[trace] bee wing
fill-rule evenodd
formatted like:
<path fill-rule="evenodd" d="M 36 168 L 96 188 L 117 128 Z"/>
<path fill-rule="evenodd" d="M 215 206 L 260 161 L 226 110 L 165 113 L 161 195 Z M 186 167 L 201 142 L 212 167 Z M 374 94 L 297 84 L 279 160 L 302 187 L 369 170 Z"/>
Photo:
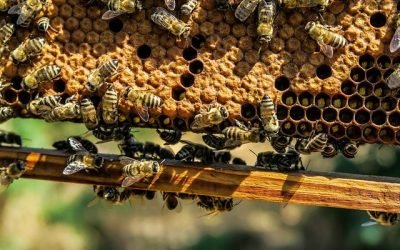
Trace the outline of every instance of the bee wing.
<path fill-rule="evenodd" d="M 176 5 L 176 4 L 175 0 L 165 0 L 165 4 L 170 11 L 171 9 L 171 11 L 175 9 Z"/>
<path fill-rule="evenodd" d="M 398 27 L 397 27 L 395 32 L 390 43 L 390 52 L 393 53 L 397 51 L 400 47 L 400 26 Z"/>
<path fill-rule="evenodd" d="M 367 221 L 369 222 L 362 223 L 361 226 L 363 227 L 367 227 L 379 224 L 375 221 Z"/>
<path fill-rule="evenodd" d="M 139 161 L 129 157 L 125 156 L 120 156 L 119 159 L 121 164 L 126 165 L 131 164 L 136 162 L 140 162 Z"/>
<path fill-rule="evenodd" d="M 333 56 L 333 49 L 335 49 L 331 46 L 325 44 L 319 43 L 321 50 L 323 53 L 324 54 L 329 58 L 332 58 Z"/>
<path fill-rule="evenodd" d="M 17 15 L 21 14 L 21 7 L 22 5 L 20 4 L 18 4 L 13 6 L 8 10 L 8 14 L 19 14 Z"/>
<path fill-rule="evenodd" d="M 125 188 L 130 186 L 137 182 L 138 182 L 144 178 L 145 176 L 145 174 L 140 174 L 135 177 L 128 176 L 124 178 L 123 183 L 122 181 L 121 187 Z"/>
<path fill-rule="evenodd" d="M 70 175 L 78 172 L 86 168 L 86 165 L 83 163 L 78 161 L 74 161 L 70 163 L 69 163 L 63 171 L 63 174 L 66 175 Z"/>
<path fill-rule="evenodd" d="M 394 89 L 399 87 L 400 83 L 398 80 L 398 77 L 396 77 L 396 71 L 394 72 L 390 75 L 389 76 L 386 81 L 387 81 L 387 84 L 390 89 Z"/>
<path fill-rule="evenodd" d="M 236 9 L 235 13 L 235 17 L 241 21 L 242 22 L 244 22 L 255 10 L 260 0 L 242 0 Z M 246 9 L 247 11 L 245 12 L 242 10 Z"/>
<path fill-rule="evenodd" d="M 247 126 L 246 126 L 242 123 L 239 121 L 235 119 L 234 120 L 234 121 L 237 127 L 239 127 L 241 129 L 248 131 L 249 130 Z"/>
<path fill-rule="evenodd" d="M 141 119 L 146 122 L 149 120 L 149 116 L 148 107 L 144 105 L 140 104 L 137 104 L 136 106 L 136 110 Z"/>
<path fill-rule="evenodd" d="M 108 20 L 116 17 L 126 12 L 120 11 L 115 11 L 110 10 L 106 11 L 102 16 L 103 21 L 104 20 Z"/>
<path fill-rule="evenodd" d="M 68 143 L 75 152 L 87 152 L 87 151 L 77 139 L 73 137 L 69 137 L 67 140 Z"/>
<path fill-rule="evenodd" d="M 155 10 L 155 11 L 151 16 L 152 21 L 157 24 L 165 28 L 169 28 L 171 25 L 171 23 L 174 23 L 179 20 L 178 19 L 170 13 L 161 7 L 157 7 Z M 162 16 L 162 18 L 159 17 Z"/>

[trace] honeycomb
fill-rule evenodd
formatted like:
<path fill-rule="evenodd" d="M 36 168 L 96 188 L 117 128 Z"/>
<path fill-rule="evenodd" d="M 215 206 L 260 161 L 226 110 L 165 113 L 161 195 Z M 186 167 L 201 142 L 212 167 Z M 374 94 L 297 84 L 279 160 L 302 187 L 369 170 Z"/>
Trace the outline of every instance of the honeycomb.
<path fill-rule="evenodd" d="M 144 0 L 144 10 L 131 14 L 125 14 L 110 20 L 102 20 L 101 16 L 108 8 L 99 2 L 89 4 L 75 0 L 53 0 L 35 17 L 48 16 L 51 20 L 51 25 L 59 32 L 40 33 L 33 25 L 27 29 L 19 27 L 8 45 L 11 51 L 29 36 L 45 36 L 47 40 L 42 56 L 33 58 L 30 62 L 16 65 L 9 59 L 9 52 L 3 53 L 0 64 L 0 75 L 13 84 L 1 91 L 6 104 L 16 108 L 21 116 L 33 116 L 24 106 L 37 96 L 60 95 L 63 100 L 76 93 L 82 97 L 90 96 L 97 106 L 105 91 L 104 87 L 93 95 L 84 88 L 89 72 L 94 69 L 106 58 L 118 58 L 120 67 L 119 73 L 108 80 L 120 94 L 129 85 L 155 93 L 163 99 L 164 103 L 161 107 L 150 110 L 150 120 L 146 123 L 139 118 L 132 104 L 120 97 L 119 106 L 121 120 L 128 119 L 139 127 L 161 127 L 188 130 L 193 117 L 211 103 L 217 101 L 226 106 L 230 115 L 228 120 L 206 131 L 220 131 L 237 119 L 258 123 L 258 104 L 264 94 L 270 95 L 276 104 L 282 134 L 295 137 L 308 137 L 313 130 L 327 132 L 333 140 L 350 140 L 362 143 L 400 144 L 400 110 L 399 95 L 388 88 L 385 80 L 400 60 L 400 55 L 389 53 L 389 43 L 395 31 L 396 4 L 392 0 L 372 1 L 333 1 L 322 14 L 325 24 L 342 27 L 342 33 L 349 43 L 345 48 L 335 50 L 333 58 L 328 58 L 321 53 L 318 44 L 303 30 L 306 22 L 318 20 L 318 13 L 312 9 L 279 9 L 275 22 L 275 33 L 271 42 L 260 49 L 256 32 L 256 18 L 254 14 L 243 24 L 234 17 L 234 10 L 220 11 L 215 8 L 215 2 L 203 0 L 193 13 L 188 17 L 176 15 L 191 26 L 189 39 L 179 39 L 151 21 L 150 17 L 156 6 L 163 6 L 163 1 Z M 21 78 L 35 69 L 48 64 L 55 64 L 62 68 L 61 77 L 53 82 L 46 83 L 37 90 L 27 92 L 21 88 Z M 15 21 L 16 16 L 1 14 L 7 20 Z"/>

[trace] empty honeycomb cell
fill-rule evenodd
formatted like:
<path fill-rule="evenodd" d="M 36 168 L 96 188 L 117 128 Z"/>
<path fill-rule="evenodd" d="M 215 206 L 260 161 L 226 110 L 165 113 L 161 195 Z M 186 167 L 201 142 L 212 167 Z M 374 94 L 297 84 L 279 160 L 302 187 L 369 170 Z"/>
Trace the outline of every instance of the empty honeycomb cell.
<path fill-rule="evenodd" d="M 378 136 L 381 141 L 385 143 L 389 143 L 393 141 L 395 139 L 395 135 L 394 130 L 388 127 L 384 127 L 380 129 L 378 133 Z"/>
<path fill-rule="evenodd" d="M 371 26 L 372 26 L 376 28 L 380 28 L 384 26 L 386 24 L 387 18 L 385 14 L 386 13 L 380 12 L 374 12 L 370 17 L 370 22 Z"/>
<path fill-rule="evenodd" d="M 22 84 L 22 77 L 17 75 L 18 76 L 14 76 L 12 79 L 11 77 L 11 84 L 12 88 L 16 90 L 20 90 L 22 87 L 21 82 Z"/>
<path fill-rule="evenodd" d="M 372 68 L 375 62 L 374 57 L 368 54 L 364 54 L 366 55 L 362 55 L 359 59 L 359 64 L 362 68 L 366 70 L 371 68 L 371 66 Z"/>
<path fill-rule="evenodd" d="M 390 90 L 386 83 L 381 82 L 377 84 L 374 87 L 374 95 L 378 97 L 383 97 L 387 96 L 390 92 Z"/>
<path fill-rule="evenodd" d="M 180 81 L 181 85 L 187 88 L 192 86 L 194 84 L 195 80 L 195 76 L 192 74 L 188 72 L 184 73 L 180 76 Z"/>
<path fill-rule="evenodd" d="M 137 54 L 139 58 L 143 60 L 149 58 L 151 55 L 152 50 L 151 47 L 146 44 L 142 44 L 144 45 L 140 45 L 137 49 Z"/>
<path fill-rule="evenodd" d="M 20 91 L 18 94 L 18 101 L 22 104 L 26 105 L 27 104 L 31 101 L 31 96 L 29 92 L 27 91 Z"/>
<path fill-rule="evenodd" d="M 297 132 L 300 136 L 305 137 L 309 137 L 312 131 L 313 131 L 313 127 L 312 127 L 311 123 L 307 122 L 301 122 L 297 124 Z"/>
<path fill-rule="evenodd" d="M 356 109 L 360 108 L 363 104 L 363 100 L 361 96 L 358 95 L 355 95 L 351 96 L 348 100 L 348 106 L 352 109 Z"/>
<path fill-rule="evenodd" d="M 275 83 L 274 85 L 276 89 L 280 91 L 284 91 L 288 89 L 290 86 L 290 81 L 287 77 L 283 76 L 281 76 L 275 79 Z"/>
<path fill-rule="evenodd" d="M 356 87 L 354 83 L 353 82 L 349 80 L 344 80 L 346 81 L 342 82 L 341 87 L 341 92 L 342 90 L 343 94 L 347 95 L 351 95 L 356 92 Z"/>
<path fill-rule="evenodd" d="M 340 109 L 344 107 L 344 105 L 345 107 L 347 102 L 345 96 L 339 94 L 332 96 L 332 104 L 335 108 Z"/>
<path fill-rule="evenodd" d="M 368 81 L 371 83 L 375 83 L 379 82 L 382 78 L 382 75 L 379 69 L 375 68 L 373 68 L 369 69 L 366 73 L 367 82 Z"/>
<path fill-rule="evenodd" d="M 3 97 L 8 104 L 10 104 L 14 103 L 17 99 L 17 92 L 11 88 L 4 89 L 2 93 Z"/>
<path fill-rule="evenodd" d="M 364 102 L 364 105 L 367 109 L 372 111 L 377 109 L 380 105 L 380 103 L 379 99 L 375 96 L 371 96 L 367 98 L 366 98 Z"/>
<path fill-rule="evenodd" d="M 287 107 L 283 105 L 277 105 L 276 111 L 278 120 L 282 120 L 286 119 L 289 113 L 289 111 Z"/>
<path fill-rule="evenodd" d="M 307 107 L 313 104 L 313 95 L 308 92 L 304 92 L 300 94 L 298 98 L 299 100 L 300 105 L 305 106 L 303 107 Z"/>
<path fill-rule="evenodd" d="M 338 124 L 333 124 L 330 128 L 329 133 L 331 136 L 337 139 L 339 139 L 345 136 L 346 129 L 345 131 L 345 129 L 342 125 Z"/>
<path fill-rule="evenodd" d="M 178 86 L 172 89 L 172 95 L 171 95 L 173 99 L 177 101 L 181 101 L 185 98 L 185 94 L 186 90 L 182 87 Z"/>
<path fill-rule="evenodd" d="M 330 99 L 329 95 L 328 95 L 324 93 L 320 93 L 316 95 L 315 100 L 315 104 L 318 108 L 322 108 L 321 109 L 326 107 L 330 105 Z"/>
<path fill-rule="evenodd" d="M 251 104 L 247 103 L 242 105 L 241 106 L 241 116 L 246 119 L 252 119 L 256 114 L 256 110 L 254 106 Z"/>
<path fill-rule="evenodd" d="M 297 101 L 297 97 L 295 93 L 291 91 L 287 91 L 283 93 L 282 98 L 282 103 L 288 106 L 290 106 L 294 105 Z"/>
<path fill-rule="evenodd" d="M 321 109 L 315 106 L 314 106 L 307 108 L 306 113 L 306 118 L 310 121 L 316 121 L 320 119 L 321 117 Z"/>
<path fill-rule="evenodd" d="M 186 120 L 184 120 L 180 118 L 174 118 L 173 123 L 173 124 L 176 130 L 177 129 L 182 131 L 186 131 L 187 129 L 187 125 L 185 121 Z"/>
<path fill-rule="evenodd" d="M 361 128 L 358 126 L 352 125 L 346 128 L 346 133 L 347 137 L 351 140 L 359 140 L 361 137 Z"/>
<path fill-rule="evenodd" d="M 323 65 L 319 65 L 316 69 L 316 73 L 317 77 L 321 79 L 325 79 L 331 76 L 332 74 L 332 70 L 330 66 L 325 64 L 321 64 Z"/>
<path fill-rule="evenodd" d="M 337 110 L 333 108 L 327 108 L 323 110 L 322 115 L 324 121 L 329 122 L 334 122 L 337 118 Z"/>
<path fill-rule="evenodd" d="M 65 91 L 66 85 L 65 81 L 61 79 L 59 79 L 53 82 L 53 90 L 56 92 L 61 93 Z"/>
<path fill-rule="evenodd" d="M 368 96 L 372 94 L 373 88 L 372 84 L 371 84 L 367 82 L 363 82 L 359 84 L 358 84 L 357 88 L 357 92 L 358 92 L 360 96 Z"/>
<path fill-rule="evenodd" d="M 123 28 L 124 25 L 122 21 L 118 18 L 113 18 L 113 19 L 109 21 L 108 26 L 111 31 L 115 33 L 120 32 Z"/>
<path fill-rule="evenodd" d="M 305 114 L 304 110 L 301 106 L 295 105 L 297 106 L 293 106 L 290 110 L 289 113 L 291 118 L 296 121 L 304 119 Z"/>
<path fill-rule="evenodd" d="M 197 56 L 197 50 L 192 47 L 188 47 L 183 50 L 183 57 L 185 60 L 190 61 L 196 58 Z"/>
<path fill-rule="evenodd" d="M 365 124 L 370 121 L 370 114 L 367 110 L 361 109 L 362 110 L 358 110 L 355 114 L 355 121 L 359 124 Z"/>
<path fill-rule="evenodd" d="M 353 120 L 354 112 L 349 109 L 346 108 L 339 111 L 339 120 L 344 123 L 349 123 Z"/>
<path fill-rule="evenodd" d="M 192 61 L 189 65 L 189 71 L 193 74 L 199 74 L 203 71 L 204 67 L 203 62 L 200 60 L 196 60 Z"/>
<path fill-rule="evenodd" d="M 364 80 L 365 78 L 365 72 L 362 68 L 358 67 L 354 67 L 356 68 L 352 68 L 350 72 L 350 77 L 353 81 L 358 82 L 360 82 Z"/>
<path fill-rule="evenodd" d="M 363 134 L 364 140 L 366 140 L 368 142 L 376 142 L 378 135 L 377 129 L 375 127 L 371 126 L 368 126 L 364 128 L 363 131 L 362 136 Z"/>
<path fill-rule="evenodd" d="M 396 112 L 398 111 L 391 113 L 389 116 L 388 120 L 389 124 L 395 127 L 396 127 L 400 126 L 400 112 Z"/>
<path fill-rule="evenodd" d="M 386 113 L 380 110 L 379 110 L 372 112 L 371 119 L 374 124 L 379 125 L 383 125 L 386 121 L 387 117 Z"/>
<path fill-rule="evenodd" d="M 285 121 L 285 123 L 284 121 L 281 127 L 281 131 L 284 135 L 289 136 L 293 136 L 295 134 L 296 130 L 295 124 L 293 122 L 289 121 Z"/>
<path fill-rule="evenodd" d="M 384 69 L 386 69 L 390 67 L 391 65 L 391 60 L 389 56 L 385 55 L 381 55 L 377 60 L 377 64 L 379 68 Z"/>
<path fill-rule="evenodd" d="M 388 112 L 394 110 L 396 108 L 397 104 L 397 100 L 394 98 L 390 96 L 387 96 L 389 97 L 385 97 L 382 101 L 381 99 L 381 107 L 384 111 Z"/>

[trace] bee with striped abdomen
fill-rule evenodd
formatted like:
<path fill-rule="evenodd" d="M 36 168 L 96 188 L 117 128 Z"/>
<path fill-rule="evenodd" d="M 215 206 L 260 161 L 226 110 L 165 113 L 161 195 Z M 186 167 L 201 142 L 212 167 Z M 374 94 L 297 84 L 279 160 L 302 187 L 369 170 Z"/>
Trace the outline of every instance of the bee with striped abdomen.
<path fill-rule="evenodd" d="M 72 97 L 69 101 L 68 99 L 65 104 L 55 107 L 51 112 L 47 113 L 43 113 L 42 116 L 45 120 L 49 122 L 65 120 L 74 119 L 80 118 L 81 116 L 79 103 L 74 100 Z"/>
<path fill-rule="evenodd" d="M 262 99 L 260 105 L 260 116 L 263 126 L 264 130 L 269 134 L 274 134 L 278 133 L 280 128 L 279 126 L 279 122 L 276 114 L 275 107 L 275 106 L 271 98 L 267 95 L 265 95 Z"/>
<path fill-rule="evenodd" d="M 217 151 L 219 152 L 214 152 L 214 158 L 213 162 L 218 163 L 230 164 L 229 163 L 232 157 L 231 153 L 228 151 Z"/>
<path fill-rule="evenodd" d="M 175 155 L 175 159 L 181 161 L 193 162 L 194 160 L 196 148 L 192 145 L 187 145 L 186 143 Z"/>
<path fill-rule="evenodd" d="M 311 38 L 313 38 L 320 46 L 321 50 L 327 57 L 332 58 L 333 56 L 333 48 L 340 48 L 345 47 L 348 43 L 346 39 L 341 35 L 334 32 L 341 29 L 341 27 L 334 28 L 329 26 L 325 26 L 317 22 L 313 22 L 311 21 L 306 24 L 305 28 L 308 32 Z"/>
<path fill-rule="evenodd" d="M 198 5 L 199 4 L 199 0 L 186 0 L 186 2 L 185 3 L 181 5 L 181 14 L 186 15 L 190 15 Z"/>
<path fill-rule="evenodd" d="M 400 47 L 400 13 L 397 13 L 396 18 L 396 23 L 395 21 L 396 29 L 391 40 L 390 45 L 390 52 L 393 53 L 397 51 Z"/>
<path fill-rule="evenodd" d="M 103 21 L 104 20 L 108 20 L 116 17 L 122 14 L 129 13 L 133 13 L 137 10 L 139 11 L 143 9 L 142 2 L 141 0 L 108 0 L 107 3 L 109 10 L 105 12 L 102 16 Z"/>
<path fill-rule="evenodd" d="M 277 134 L 270 136 L 270 139 L 271 145 L 277 153 L 284 153 L 286 152 L 286 148 L 291 144 L 292 138 L 293 137 L 288 137 L 283 135 Z"/>
<path fill-rule="evenodd" d="M 265 142 L 267 137 L 267 136 L 265 131 L 258 128 L 251 128 L 251 129 L 247 127 L 243 124 L 236 120 L 235 121 L 237 126 L 226 127 L 222 132 L 225 136 L 227 140 L 224 146 L 227 147 L 231 147 L 243 144 L 253 142 L 251 143 Z"/>
<path fill-rule="evenodd" d="M 258 167 L 274 169 L 275 168 L 281 171 L 296 171 L 305 169 L 302 162 L 299 152 L 290 147 L 286 153 L 275 153 L 271 151 L 263 152 L 257 154 L 257 160 L 255 166 Z"/>
<path fill-rule="evenodd" d="M 309 154 L 313 152 L 322 152 L 328 140 L 328 135 L 324 133 L 321 133 L 316 135 L 313 137 L 308 138 L 310 139 L 297 139 L 295 146 L 295 148 L 299 153 L 304 154 Z"/>
<path fill-rule="evenodd" d="M 97 114 L 96 109 L 92 101 L 88 98 L 85 98 L 81 100 L 80 105 L 80 112 L 82 116 L 82 119 L 87 129 L 91 130 L 97 127 L 99 123 Z"/>
<path fill-rule="evenodd" d="M 324 147 L 322 153 L 321 151 L 321 155 L 324 157 L 322 158 L 331 158 L 335 157 L 338 153 L 338 148 L 336 144 L 335 143 L 327 142 L 327 143 Z"/>
<path fill-rule="evenodd" d="M 16 64 L 21 63 L 26 61 L 31 57 L 35 56 L 41 53 L 43 48 L 45 44 L 45 39 L 42 37 L 37 37 L 39 38 L 27 39 L 15 49 L 11 52 L 11 57 L 14 63 Z"/>
<path fill-rule="evenodd" d="M 112 85 L 110 85 L 104 95 L 102 101 L 102 106 L 101 104 L 102 110 L 102 116 L 104 123 L 110 125 L 115 124 L 118 120 L 118 95 Z"/>
<path fill-rule="evenodd" d="M 193 161 L 198 160 L 202 163 L 207 164 L 211 164 L 215 162 L 215 152 L 211 149 L 203 145 L 195 143 L 185 140 L 181 140 L 181 142 L 189 146 L 188 148 L 182 147 L 183 148 L 179 151 L 178 151 L 175 157 L 175 159 L 180 160 L 185 160 L 189 162 L 195 162 Z M 184 156 L 186 157 L 181 157 Z"/>
<path fill-rule="evenodd" d="M 121 156 L 120 158 L 120 162 L 124 165 L 123 169 L 124 177 L 122 184 L 122 187 L 128 187 L 132 185 L 137 182 L 141 181 L 142 179 L 150 177 L 159 172 L 160 168 L 160 164 L 156 161 L 148 160 L 143 160 L 139 161 L 125 156 Z"/>
<path fill-rule="evenodd" d="M 166 29 L 174 35 L 179 37 L 188 38 L 188 37 L 190 33 L 190 26 L 184 22 L 180 20 L 170 13 L 161 7 L 157 7 L 154 12 L 151 16 L 151 20 L 156 24 Z"/>
<path fill-rule="evenodd" d="M 85 86 L 90 92 L 94 92 L 95 91 L 105 82 L 106 78 L 110 77 L 115 74 L 117 73 L 118 67 L 118 60 L 116 59 L 110 59 L 100 64 L 97 68 L 90 72 L 87 82 Z"/>
<path fill-rule="evenodd" d="M 45 96 L 47 97 L 43 97 L 37 98 L 33 100 L 27 105 L 30 112 L 35 115 L 40 115 L 47 112 L 51 112 L 52 109 L 61 105 L 60 100 L 61 102 L 61 96 Z"/>
<path fill-rule="evenodd" d="M 318 8 L 318 10 L 323 11 L 329 4 L 331 0 L 279 0 L 279 3 L 281 7 L 288 8 Z"/>
<path fill-rule="evenodd" d="M 400 217 L 398 213 L 393 213 L 374 211 L 367 211 L 368 214 L 372 220 L 372 221 L 367 222 L 362 224 L 363 228 L 364 227 L 370 226 L 378 224 L 385 226 L 392 226 L 399 223 L 400 221 Z"/>
<path fill-rule="evenodd" d="M 68 153 L 74 153 L 76 152 L 75 147 L 72 147 L 71 144 L 68 139 L 67 140 L 63 140 L 57 141 L 52 144 L 53 147 L 60 151 L 65 151 Z M 82 138 L 78 136 L 73 136 L 73 138 L 79 142 L 87 151 L 93 154 L 97 154 L 98 152 L 98 150 L 95 144 L 94 144 L 90 141 L 86 139 Z"/>
<path fill-rule="evenodd" d="M 39 11 L 43 8 L 45 2 L 46 3 L 48 2 L 44 0 L 44 4 L 42 0 L 25 0 L 16 5 L 11 7 L 8 11 L 8 14 L 14 14 L 19 15 L 16 24 L 23 27 L 28 27 L 32 19 L 36 14 Z"/>
<path fill-rule="evenodd" d="M 208 106 L 208 108 L 207 112 L 203 112 L 195 116 L 193 121 L 191 124 L 191 129 L 195 130 L 213 126 L 221 123 L 226 119 L 229 117 L 229 113 L 226 107 L 222 105 L 215 102 Z"/>
<path fill-rule="evenodd" d="M 38 69 L 29 74 L 23 78 L 22 83 L 22 87 L 27 90 L 34 89 L 38 88 L 40 84 L 46 81 L 50 81 L 55 79 L 60 76 L 61 72 L 61 68 L 56 65 L 48 65 L 50 66 L 45 66 Z"/>
<path fill-rule="evenodd" d="M 223 212 L 231 211 L 234 207 L 240 203 L 241 202 L 234 203 L 232 198 L 215 197 L 202 195 L 198 196 L 199 201 L 197 202 L 197 206 L 209 212 L 207 215 L 211 215 L 216 214 Z"/>
<path fill-rule="evenodd" d="M 13 183 L 13 181 L 21 177 L 22 175 L 26 170 L 26 162 L 21 160 L 17 160 L 17 161 L 9 163 L 6 167 L 1 166 L 0 169 L 0 185 L 4 187 L 2 188 L 7 188 L 9 185 Z"/>
<path fill-rule="evenodd" d="M 340 144 L 339 148 L 344 156 L 348 158 L 354 158 L 358 151 L 358 146 L 355 142 L 349 141 L 345 141 Z"/>
<path fill-rule="evenodd" d="M 0 107 L 0 123 L 3 122 L 4 122 L 11 118 L 16 117 L 17 114 L 16 113 L 11 107 Z"/>
<path fill-rule="evenodd" d="M 21 136 L 15 133 L 11 132 L 3 131 L 5 130 L 0 130 L 0 145 L 6 144 L 13 145 L 15 144 L 19 146 L 22 146 L 22 141 Z"/>
<path fill-rule="evenodd" d="M 212 134 L 206 134 L 202 136 L 203 142 L 210 147 L 216 149 L 216 150 L 220 150 L 224 149 L 225 143 L 227 139 L 222 134 L 221 136 Z"/>
<path fill-rule="evenodd" d="M 236 9 L 234 14 L 236 18 L 242 22 L 244 22 L 255 10 L 260 1 L 261 0 L 244 0 L 240 2 Z"/>
<path fill-rule="evenodd" d="M 69 137 L 67 140 L 70 146 L 76 153 L 70 156 L 67 161 L 67 165 L 63 172 L 64 175 L 70 175 L 78 172 L 84 170 L 97 170 L 103 167 L 104 159 L 96 154 L 90 153 L 78 140 L 73 137 Z"/>
<path fill-rule="evenodd" d="M 15 28 L 14 24 L 10 23 L 7 23 L 1 27 L 0 30 L 0 56 L 1 56 L 3 52 L 7 47 L 6 45 L 8 41 L 9 41 L 15 30 Z"/>
<path fill-rule="evenodd" d="M 47 17 L 41 17 L 36 21 L 36 25 L 39 31 L 40 31 L 47 33 L 47 35 L 50 30 L 56 33 L 58 33 L 58 31 L 54 28 L 52 27 L 50 23 L 50 19 Z"/>
<path fill-rule="evenodd" d="M 276 14 L 277 14 L 277 8 L 275 0 L 260 0 L 260 2 L 258 6 L 258 18 L 257 33 L 260 44 L 262 45 L 270 42 L 273 36 L 274 27 L 273 26 Z"/>
<path fill-rule="evenodd" d="M 123 98 L 128 100 L 132 102 L 134 105 L 138 114 L 144 122 L 149 120 L 149 116 L 148 109 L 151 108 L 156 108 L 162 105 L 163 101 L 160 97 L 148 92 L 145 90 L 139 90 L 135 89 L 132 87 L 127 87 L 124 92 L 123 97 Z"/>
<path fill-rule="evenodd" d="M 178 130 L 171 130 L 165 129 L 161 131 L 161 130 L 158 129 L 156 130 L 160 137 L 160 138 L 166 142 L 164 145 L 172 145 L 176 144 L 180 141 L 182 136 L 182 132 Z"/>

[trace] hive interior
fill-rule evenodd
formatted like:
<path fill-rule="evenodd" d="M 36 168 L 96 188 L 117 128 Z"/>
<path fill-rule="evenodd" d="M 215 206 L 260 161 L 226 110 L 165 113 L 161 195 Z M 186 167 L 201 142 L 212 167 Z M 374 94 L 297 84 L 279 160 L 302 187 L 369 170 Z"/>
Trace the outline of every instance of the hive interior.
<path fill-rule="evenodd" d="M 189 39 L 178 39 L 173 35 L 151 22 L 150 17 L 156 6 L 163 6 L 163 1 L 144 0 L 144 11 L 131 14 L 125 14 L 108 21 L 102 20 L 101 16 L 108 8 L 100 2 L 87 3 L 79 0 L 54 0 L 35 17 L 47 16 L 51 18 L 51 24 L 59 33 L 49 32 L 42 56 L 33 58 L 31 62 L 15 65 L 9 58 L 9 52 L 3 53 L 0 64 L 0 75 L 12 83 L 11 87 L 3 89 L 2 95 L 6 103 L 20 110 L 20 116 L 32 116 L 23 106 L 38 95 L 61 95 L 64 100 L 75 93 L 85 97 L 91 95 L 83 86 L 90 71 L 96 68 L 101 60 L 108 58 L 119 58 L 120 72 L 106 81 L 111 82 L 119 93 L 128 85 L 147 90 L 160 96 L 165 101 L 161 107 L 151 110 L 149 123 L 141 121 L 131 103 L 120 98 L 119 104 L 122 120 L 128 119 L 134 122 L 136 126 L 173 128 L 187 131 L 193 117 L 215 100 L 229 108 L 230 117 L 220 125 L 206 130 L 216 132 L 233 123 L 233 118 L 258 123 L 258 104 L 264 94 L 270 95 L 276 103 L 282 134 L 297 137 L 308 137 L 313 130 L 326 132 L 336 140 L 348 139 L 361 143 L 400 144 L 400 110 L 399 95 L 388 88 L 385 80 L 400 61 L 400 55 L 389 53 L 389 44 L 395 29 L 396 4 L 392 1 L 334 1 L 322 15 L 326 25 L 342 26 L 342 33 L 349 43 L 345 48 L 334 50 L 334 58 L 328 58 L 319 52 L 319 46 L 304 30 L 305 23 L 319 19 L 316 11 L 309 9 L 279 9 L 275 22 L 275 32 L 272 41 L 259 52 L 260 45 L 257 41 L 256 28 L 256 17 L 254 13 L 244 24 L 235 19 L 233 10 L 217 11 L 214 1 L 203 1 L 190 17 L 178 16 L 192 27 Z M 21 89 L 21 78 L 34 69 L 52 63 L 62 68 L 61 78 L 45 84 L 37 91 L 26 91 Z M 9 43 L 10 52 L 30 35 L 35 36 L 45 35 L 32 26 L 26 29 L 19 27 Z M 104 87 L 90 97 L 97 106 L 105 91 Z M 14 22 L 17 16 L 1 15 Z"/>

